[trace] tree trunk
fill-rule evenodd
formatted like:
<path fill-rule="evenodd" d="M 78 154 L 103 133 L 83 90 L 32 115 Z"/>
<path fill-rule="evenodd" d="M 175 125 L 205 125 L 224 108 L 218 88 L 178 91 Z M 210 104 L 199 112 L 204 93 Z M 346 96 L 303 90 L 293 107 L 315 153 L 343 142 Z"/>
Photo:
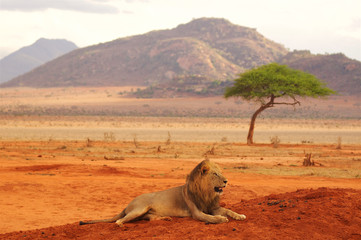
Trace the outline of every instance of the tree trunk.
<path fill-rule="evenodd" d="M 255 123 L 257 117 L 261 112 L 267 108 L 263 104 L 253 115 L 251 119 L 249 130 L 247 138 L 247 143 L 248 145 L 252 145 L 254 142 L 253 143 L 253 138 Z"/>
<path fill-rule="evenodd" d="M 268 103 L 264 104 L 262 104 L 260 108 L 253 114 L 251 120 L 248 134 L 247 139 L 247 145 L 251 145 L 255 142 L 253 142 L 253 138 L 255 123 L 257 116 L 264 110 L 268 108 L 273 106 L 275 97 L 272 94 L 270 101 Z"/>

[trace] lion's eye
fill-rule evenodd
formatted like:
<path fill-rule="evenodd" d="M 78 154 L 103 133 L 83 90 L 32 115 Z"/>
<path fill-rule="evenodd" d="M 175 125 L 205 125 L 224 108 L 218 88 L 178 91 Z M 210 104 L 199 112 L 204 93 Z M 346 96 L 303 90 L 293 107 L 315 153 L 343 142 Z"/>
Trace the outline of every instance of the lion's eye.
<path fill-rule="evenodd" d="M 218 176 L 218 174 L 216 173 L 212 173 L 216 176 Z"/>

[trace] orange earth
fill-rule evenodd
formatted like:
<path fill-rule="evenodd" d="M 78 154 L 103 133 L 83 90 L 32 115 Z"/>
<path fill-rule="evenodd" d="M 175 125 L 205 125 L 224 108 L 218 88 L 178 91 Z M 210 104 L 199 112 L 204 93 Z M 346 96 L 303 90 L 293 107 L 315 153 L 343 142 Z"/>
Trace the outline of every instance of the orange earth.
<path fill-rule="evenodd" d="M 50 139 L 46 141 L 22 141 L 0 140 L 0 156 L 1 160 L 0 173 L 0 239 L 361 239 L 361 145 L 342 145 L 342 149 L 337 149 L 335 145 L 309 144 L 281 144 L 277 147 L 269 144 L 250 146 L 238 143 L 221 142 L 216 144 L 197 142 L 174 142 L 170 140 L 161 142 L 115 141 L 87 141 L 55 140 Z M 135 197 L 140 194 L 162 190 L 183 184 L 188 173 L 205 157 L 218 163 L 229 181 L 229 185 L 225 188 L 221 203 L 235 212 L 247 215 L 247 220 L 241 221 L 231 220 L 223 224 L 208 224 L 189 218 L 174 218 L 170 221 L 140 221 L 128 223 L 122 228 L 113 223 L 79 226 L 79 221 L 83 220 L 109 218 L 117 214 Z M 312 167 L 303 167 L 302 163 L 306 153 L 313 153 L 316 164 Z"/>

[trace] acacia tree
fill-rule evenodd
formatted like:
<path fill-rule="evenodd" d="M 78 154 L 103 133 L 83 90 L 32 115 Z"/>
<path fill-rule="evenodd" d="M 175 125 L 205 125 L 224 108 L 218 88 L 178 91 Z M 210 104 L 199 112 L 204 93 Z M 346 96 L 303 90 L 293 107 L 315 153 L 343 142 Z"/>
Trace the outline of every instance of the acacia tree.
<path fill-rule="evenodd" d="M 253 115 L 251 119 L 247 140 L 248 145 L 253 144 L 253 137 L 255 122 L 258 115 L 264 110 L 281 104 L 286 105 L 301 105 L 297 98 L 298 97 L 312 97 L 314 98 L 326 96 L 337 93 L 331 89 L 326 87 L 326 84 L 311 74 L 296 70 L 284 65 L 280 65 L 276 63 L 271 63 L 245 72 L 239 75 L 239 78 L 234 80 L 234 86 L 226 88 L 224 96 L 227 98 L 232 97 L 240 97 L 248 101 L 254 101 L 260 103 L 260 106 Z"/>

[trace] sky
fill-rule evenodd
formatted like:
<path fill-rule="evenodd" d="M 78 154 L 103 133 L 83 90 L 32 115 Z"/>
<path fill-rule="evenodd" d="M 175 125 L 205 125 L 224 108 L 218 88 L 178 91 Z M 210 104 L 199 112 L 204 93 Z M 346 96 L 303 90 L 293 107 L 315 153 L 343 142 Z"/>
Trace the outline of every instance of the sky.
<path fill-rule="evenodd" d="M 309 50 L 315 54 L 323 54 L 344 53 L 347 57 L 361 61 L 361 0 L 227 0 L 0 0 L 0 59 L 21 48 L 32 44 L 40 38 L 57 39 L 65 39 L 73 42 L 79 47 L 84 47 L 124 37 L 146 33 L 153 30 L 171 29 L 197 18 L 206 17 L 224 18 L 237 25 L 254 28 L 265 37 L 283 45 L 290 50 Z"/>

